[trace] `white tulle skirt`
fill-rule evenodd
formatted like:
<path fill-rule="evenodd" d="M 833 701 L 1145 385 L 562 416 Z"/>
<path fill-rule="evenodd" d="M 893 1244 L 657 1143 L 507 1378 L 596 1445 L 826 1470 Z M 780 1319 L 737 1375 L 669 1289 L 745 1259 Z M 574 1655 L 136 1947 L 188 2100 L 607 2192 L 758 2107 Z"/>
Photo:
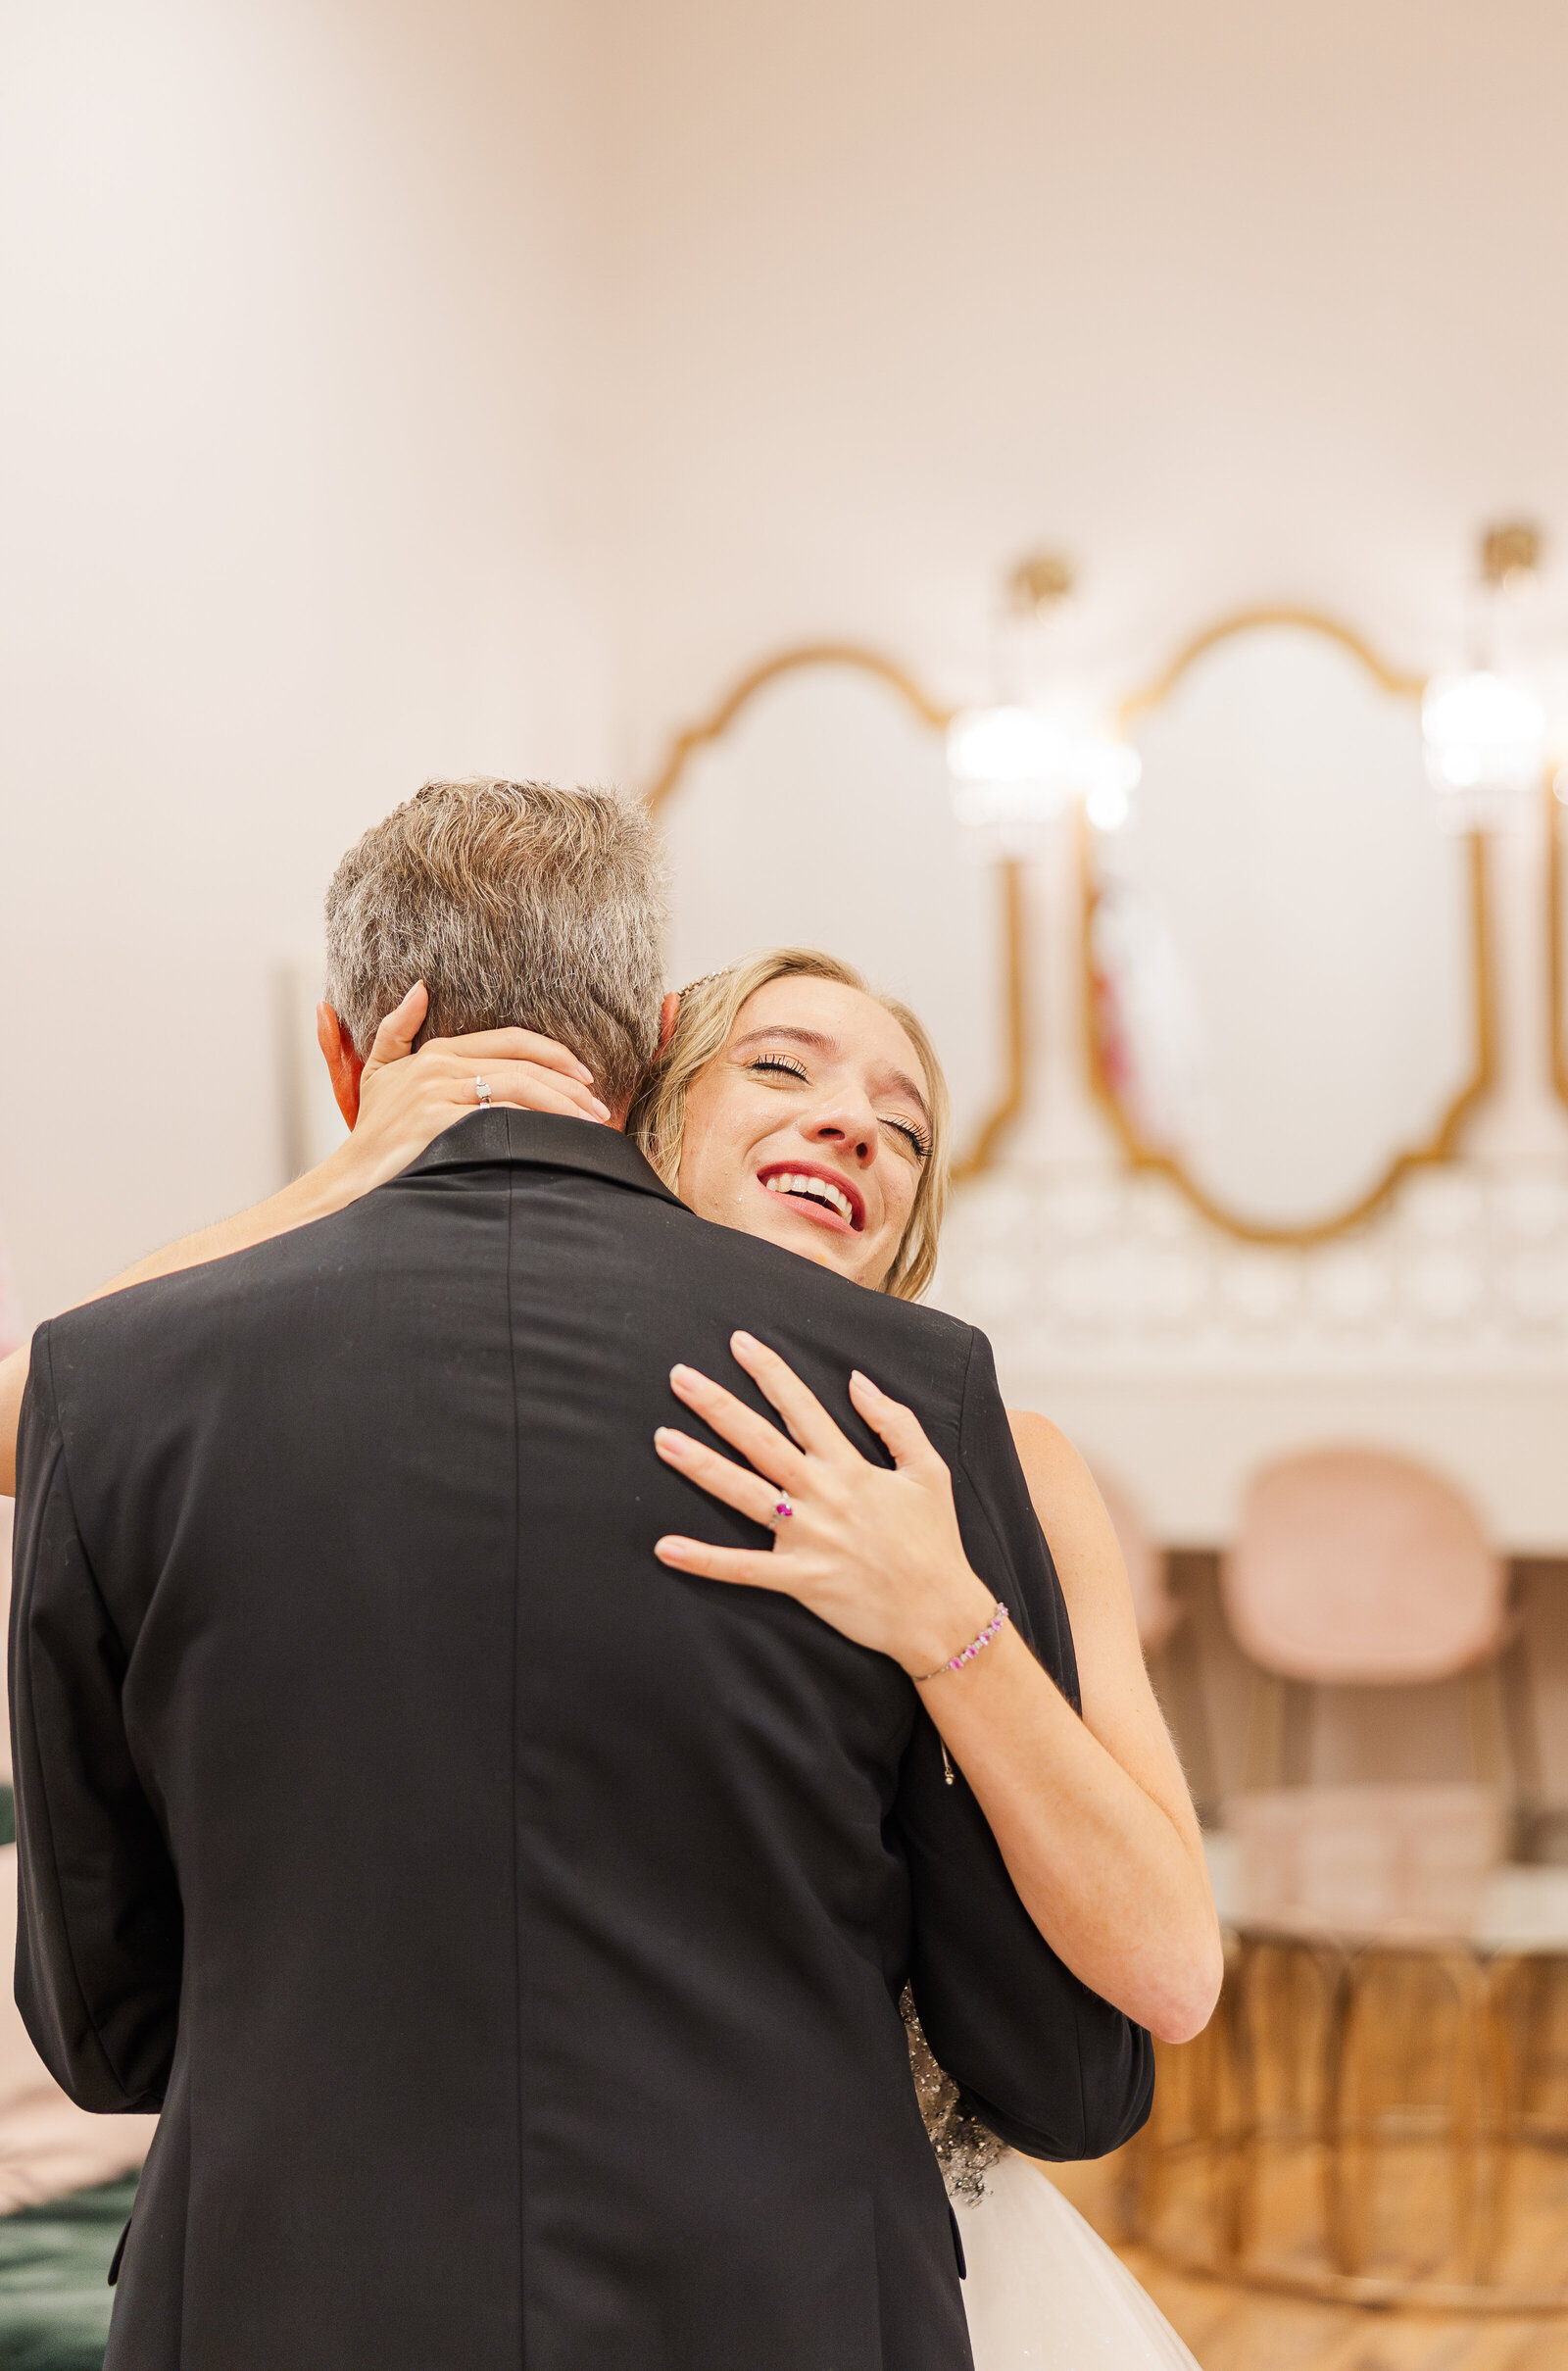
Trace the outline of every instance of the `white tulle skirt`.
<path fill-rule="evenodd" d="M 968 2269 L 963 2291 L 976 2371 L 1200 2371 L 1195 2358 L 1115 2254 L 1036 2166 L 1010 2151 L 986 2172 L 986 2193 L 977 2203 L 956 2210 Z"/>

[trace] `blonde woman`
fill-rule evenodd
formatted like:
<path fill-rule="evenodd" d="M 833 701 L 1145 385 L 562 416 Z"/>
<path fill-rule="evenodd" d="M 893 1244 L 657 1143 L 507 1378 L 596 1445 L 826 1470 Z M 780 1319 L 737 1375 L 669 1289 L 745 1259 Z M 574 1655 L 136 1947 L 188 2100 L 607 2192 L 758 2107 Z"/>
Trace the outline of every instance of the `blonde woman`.
<path fill-rule="evenodd" d="M 696 1486 L 772 1530 L 770 1548 L 717 1550 L 694 1535 L 661 1539 L 655 1553 L 671 1567 L 720 1583 L 784 1591 L 845 1635 L 899 1661 L 916 1685 L 957 1782 L 972 1788 L 1034 1924 L 1081 1981 L 1160 2037 L 1182 2041 L 1205 2023 L 1219 1986 L 1220 1947 L 1196 1817 L 1143 1668 L 1125 1575 L 1108 1519 L 1082 1459 L 1043 1416 L 1014 1414 L 1013 1437 L 1069 1611 L 1083 1701 L 1080 1719 L 1021 1643 L 965 1561 L 949 1474 L 912 1416 L 857 1374 L 850 1403 L 894 1462 L 865 1457 L 767 1346 L 737 1336 L 733 1355 L 788 1427 L 769 1425 L 718 1379 L 677 1367 L 671 1385 L 683 1407 L 745 1464 L 677 1425 L 661 1428 L 658 1453 Z M 703 1217 L 769 1240 L 872 1290 L 916 1299 L 933 1274 L 946 1188 L 948 1102 L 934 1048 L 917 1020 L 828 956 L 787 949 L 758 957 L 666 1001 L 663 1052 L 623 1123 L 666 1184 Z M 969 2271 L 965 2299 L 978 2371 L 1180 2366 L 1192 2358 L 1119 2264 L 1036 2170 L 979 2132 L 917 2050 L 916 2078 L 961 2221 Z M 251 1212 L 158 1255 L 106 1290 L 211 1259 L 328 1214 L 398 1173 L 442 1130 L 473 1111 L 476 1072 L 495 1102 L 615 1125 L 582 1064 L 562 1047 L 515 1029 L 415 1047 L 426 1001 L 417 986 L 383 1025 L 363 1070 L 333 1013 L 321 1009 L 321 1046 L 352 1135 L 320 1168 Z M 25 1353 L 0 1367 L 0 1487 L 8 1484 Z M 986 1649 L 960 1660 L 955 1644 L 984 1637 Z"/>

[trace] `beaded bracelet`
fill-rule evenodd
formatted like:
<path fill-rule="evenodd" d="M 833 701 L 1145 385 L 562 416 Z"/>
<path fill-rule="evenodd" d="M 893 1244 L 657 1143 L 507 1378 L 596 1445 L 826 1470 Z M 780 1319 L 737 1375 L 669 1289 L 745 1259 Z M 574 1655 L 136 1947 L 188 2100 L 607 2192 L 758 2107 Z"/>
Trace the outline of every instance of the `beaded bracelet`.
<path fill-rule="evenodd" d="M 916 1684 L 923 1684 L 948 1672 L 957 1672 L 991 1643 L 1009 1619 L 1008 1607 L 999 1601 L 996 1605 L 992 1618 L 973 1640 L 953 1657 L 930 1673 L 916 1676 Z"/>

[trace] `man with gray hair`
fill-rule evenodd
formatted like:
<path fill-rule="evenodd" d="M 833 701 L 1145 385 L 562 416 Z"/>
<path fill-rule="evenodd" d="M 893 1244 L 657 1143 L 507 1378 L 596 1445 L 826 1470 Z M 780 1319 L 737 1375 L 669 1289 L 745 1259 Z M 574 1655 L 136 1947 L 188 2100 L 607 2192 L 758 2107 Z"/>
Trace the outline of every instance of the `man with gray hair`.
<path fill-rule="evenodd" d="M 1042 2153 L 1092 2153 L 1124 2136 L 1147 2103 L 1147 2040 L 1068 1978 L 1026 1917 L 972 1796 L 945 1784 L 939 1745 L 902 1672 L 770 1591 L 730 1591 L 659 1564 L 653 1542 L 692 1520 L 693 1493 L 653 1452 L 675 1358 L 718 1368 L 737 1324 L 769 1339 L 868 1451 L 844 1386 L 856 1362 L 872 1363 L 961 1459 L 960 1519 L 974 1568 L 1015 1606 L 1059 1607 L 984 1347 L 969 1330 L 693 1215 L 575 1087 L 555 1111 L 504 1110 L 447 1055 L 457 1123 L 377 1191 L 312 1225 L 67 1312 L 35 1336 L 21 1446 L 12 1679 L 22 1897 L 18 2000 L 49 2067 L 86 2107 L 163 2111 L 123 2251 L 105 2371 L 963 2371 L 970 2358 L 945 2197 L 915 2105 L 896 2004 L 907 1973 L 937 2049 L 1002 2133 Z M 329 889 L 327 1060 L 351 1116 L 378 1024 L 419 979 L 436 1032 L 526 1027 L 569 1045 L 620 1121 L 659 1041 L 661 875 L 647 815 L 611 795 L 490 781 L 430 784 L 346 856 Z M 704 1526 L 744 1547 L 755 1527 L 705 1500 Z"/>
<path fill-rule="evenodd" d="M 344 855 L 326 894 L 327 998 L 359 1058 L 368 1057 L 378 1026 L 415 981 L 422 981 L 430 1000 L 420 1037 L 458 1037 L 515 1024 L 569 1047 L 588 1067 L 607 1105 L 623 1116 L 657 1051 L 661 1009 L 661 951 L 664 917 L 662 864 L 649 812 L 612 793 L 482 780 L 429 784 Z"/>

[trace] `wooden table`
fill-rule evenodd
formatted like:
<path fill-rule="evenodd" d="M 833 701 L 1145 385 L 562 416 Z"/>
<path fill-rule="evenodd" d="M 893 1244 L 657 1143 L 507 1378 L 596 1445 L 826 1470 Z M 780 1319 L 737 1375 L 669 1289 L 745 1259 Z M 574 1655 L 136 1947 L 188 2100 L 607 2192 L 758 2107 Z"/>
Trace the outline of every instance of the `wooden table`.
<path fill-rule="evenodd" d="M 1505 1869 L 1496 1875 L 1473 1935 L 1354 1935 L 1274 1930 L 1227 1916 L 1227 1979 L 1213 2023 L 1194 2044 L 1159 2050 L 1159 2084 L 1150 2129 L 1129 2156 L 1129 2233 L 1174 2266 L 1349 2303 L 1418 2302 L 1472 2311 L 1559 2311 L 1568 2301 L 1568 1870 Z M 1226 1915 L 1227 1870 L 1216 1854 L 1216 1891 Z"/>

